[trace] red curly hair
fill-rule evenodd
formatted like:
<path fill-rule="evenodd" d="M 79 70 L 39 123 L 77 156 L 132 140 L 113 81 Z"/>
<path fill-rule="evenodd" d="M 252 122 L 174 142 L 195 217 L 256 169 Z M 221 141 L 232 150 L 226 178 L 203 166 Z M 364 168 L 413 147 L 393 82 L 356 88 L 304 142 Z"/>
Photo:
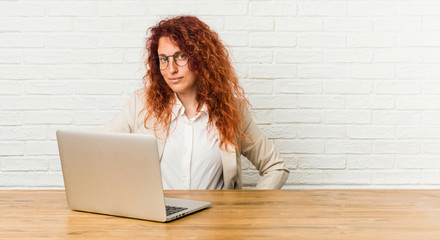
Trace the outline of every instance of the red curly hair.
<path fill-rule="evenodd" d="M 237 147 L 240 140 L 245 137 L 243 133 L 243 116 L 241 109 L 250 105 L 244 94 L 244 90 L 239 84 L 238 78 L 229 59 L 229 53 L 221 41 L 217 33 L 211 30 L 209 26 L 194 16 L 178 16 L 160 21 L 157 25 L 148 29 L 152 33 L 147 39 L 145 49 L 148 56 L 145 61 L 147 72 L 143 79 L 145 95 L 145 110 L 144 126 L 147 127 L 147 120 L 152 117 L 155 119 L 154 127 L 155 131 L 161 126 L 168 136 L 172 115 L 172 106 L 174 102 L 174 93 L 165 81 L 159 69 L 158 54 L 158 45 L 160 37 L 167 37 L 183 51 L 189 55 L 188 68 L 196 74 L 197 88 L 196 99 L 200 107 L 206 103 L 209 115 L 208 126 L 214 124 L 219 133 L 220 141 L 219 147 L 226 150 L 228 144 Z"/>

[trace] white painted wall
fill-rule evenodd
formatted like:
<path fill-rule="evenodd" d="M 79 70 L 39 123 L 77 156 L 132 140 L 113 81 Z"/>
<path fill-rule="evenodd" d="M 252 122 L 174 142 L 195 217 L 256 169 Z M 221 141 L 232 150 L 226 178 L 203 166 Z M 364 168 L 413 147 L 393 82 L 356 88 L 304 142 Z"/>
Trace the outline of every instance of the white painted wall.
<path fill-rule="evenodd" d="M 285 189 L 304 188 L 439 188 L 440 182 L 440 2 L 421 0 L 358 1 L 272 0 L 177 1 L 155 0 L 148 1 L 48 0 L 2 0 L 0 4 L 0 188 L 62 188 L 63 184 L 55 136 L 55 129 L 70 127 L 94 129 L 105 124 L 122 108 L 132 91 L 140 87 L 144 69 L 142 55 L 146 29 L 165 16 L 181 14 L 197 15 L 219 33 L 232 52 L 234 64 L 243 85 L 255 109 L 258 123 L 282 154 L 292 172 Z M 250 187 L 258 181 L 258 173 L 244 160 L 244 182 Z"/>

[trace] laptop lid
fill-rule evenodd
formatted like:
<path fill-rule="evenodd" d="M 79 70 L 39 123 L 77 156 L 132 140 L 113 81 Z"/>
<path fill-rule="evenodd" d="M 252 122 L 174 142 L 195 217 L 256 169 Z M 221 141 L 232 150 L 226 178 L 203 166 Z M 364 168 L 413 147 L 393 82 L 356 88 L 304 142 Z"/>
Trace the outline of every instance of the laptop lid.
<path fill-rule="evenodd" d="M 57 130 L 57 138 L 66 193 L 69 207 L 73 210 L 77 210 L 164 222 L 173 219 L 166 216 L 165 203 L 163 191 L 156 137 L 143 134 L 113 133 L 83 132 L 68 130 Z M 209 203 L 203 202 L 204 206 L 197 205 L 197 210 L 209 206 Z"/>

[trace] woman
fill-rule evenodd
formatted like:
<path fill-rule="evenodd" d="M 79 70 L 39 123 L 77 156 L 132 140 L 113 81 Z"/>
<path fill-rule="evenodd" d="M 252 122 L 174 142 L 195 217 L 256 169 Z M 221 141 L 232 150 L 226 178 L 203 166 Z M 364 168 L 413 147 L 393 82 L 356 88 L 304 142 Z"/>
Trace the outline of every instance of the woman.
<path fill-rule="evenodd" d="M 133 93 L 124 109 L 103 129 L 107 131 L 153 134 L 157 137 L 164 189 L 230 189 L 242 187 L 240 154 L 246 156 L 255 166 L 262 177 L 257 185 L 259 189 L 280 189 L 287 179 L 289 172 L 280 156 L 276 151 L 272 143 L 268 141 L 251 117 L 248 107 L 248 103 L 234 70 L 229 60 L 229 54 L 216 33 L 195 16 L 180 16 L 162 21 L 148 30 L 152 33 L 146 43 L 146 66 L 148 70 L 143 79 L 144 88 Z"/>

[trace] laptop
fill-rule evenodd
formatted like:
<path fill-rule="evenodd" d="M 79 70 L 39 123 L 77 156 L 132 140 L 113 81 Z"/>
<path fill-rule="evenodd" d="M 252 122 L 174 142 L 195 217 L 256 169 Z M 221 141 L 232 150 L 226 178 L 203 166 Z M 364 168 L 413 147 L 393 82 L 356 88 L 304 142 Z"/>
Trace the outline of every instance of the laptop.
<path fill-rule="evenodd" d="M 157 140 L 153 135 L 120 133 L 87 132 L 67 130 L 58 130 L 56 133 L 68 205 L 73 210 L 97 213 L 118 216 L 162 222 L 170 221 L 200 210 L 210 207 L 210 202 L 170 198 L 164 198 L 159 156 L 157 144 Z"/>

